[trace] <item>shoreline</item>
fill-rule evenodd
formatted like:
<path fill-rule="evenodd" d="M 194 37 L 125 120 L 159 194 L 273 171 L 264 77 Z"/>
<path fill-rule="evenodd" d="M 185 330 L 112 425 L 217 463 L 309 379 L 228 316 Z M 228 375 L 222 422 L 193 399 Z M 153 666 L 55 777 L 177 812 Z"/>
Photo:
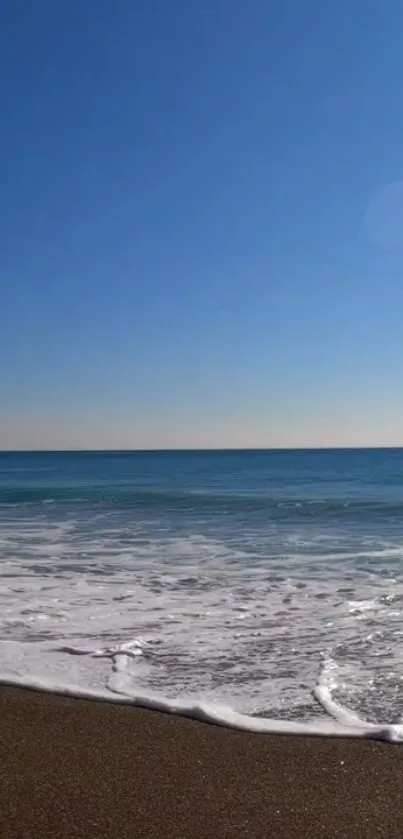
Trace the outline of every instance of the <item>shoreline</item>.
<path fill-rule="evenodd" d="M 172 699 L 156 694 L 138 694 L 132 697 L 121 693 L 108 693 L 76 686 L 58 686 L 37 682 L 21 677 L 10 678 L 0 675 L 0 691 L 3 687 L 58 697 L 80 700 L 155 712 L 242 732 L 267 735 L 318 738 L 353 739 L 368 739 L 377 742 L 403 743 L 403 725 L 374 723 L 367 722 L 355 716 L 352 712 L 337 705 L 332 699 L 326 687 L 319 683 L 314 690 L 314 694 L 322 708 L 327 710 L 327 717 L 313 721 L 303 721 L 254 716 L 239 712 L 231 708 L 191 699 Z"/>
<path fill-rule="evenodd" d="M 316 839 L 383 837 L 393 839 L 403 836 L 402 750 L 399 746 L 361 740 L 250 733 L 217 726 L 166 713 L 98 701 L 66 697 L 22 688 L 0 686 L 0 710 L 2 729 L 0 744 L 0 834 L 3 839 L 27 839 L 31 837 L 115 839 L 135 836 L 166 839 L 243 837 L 285 839 L 292 836 Z"/>

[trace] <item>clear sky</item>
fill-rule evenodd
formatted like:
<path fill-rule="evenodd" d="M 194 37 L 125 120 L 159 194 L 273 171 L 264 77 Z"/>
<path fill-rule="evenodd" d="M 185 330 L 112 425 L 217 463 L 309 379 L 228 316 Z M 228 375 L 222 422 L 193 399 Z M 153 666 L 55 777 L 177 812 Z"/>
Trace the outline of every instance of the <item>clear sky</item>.
<path fill-rule="evenodd" d="M 397 0 L 47 0 L 6 0 L 0 3 L 0 448 L 104 448 L 338 445 L 403 445 L 403 2 Z"/>

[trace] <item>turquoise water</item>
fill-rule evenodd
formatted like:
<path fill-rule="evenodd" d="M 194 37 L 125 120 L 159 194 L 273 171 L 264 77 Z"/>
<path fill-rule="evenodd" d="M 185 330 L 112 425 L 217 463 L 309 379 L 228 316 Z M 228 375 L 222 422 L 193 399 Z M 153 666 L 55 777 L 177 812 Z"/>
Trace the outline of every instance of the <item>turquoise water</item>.
<path fill-rule="evenodd" d="M 403 630 L 403 450 L 340 450 L 336 451 L 296 451 L 105 453 L 0 453 L 0 666 L 3 674 L 40 678 L 108 691 L 115 690 L 118 670 L 120 692 L 130 695 L 140 689 L 173 697 L 202 697 L 253 714 L 288 719 L 315 719 L 326 713 L 312 695 L 321 673 L 334 700 L 372 722 L 398 722 L 403 711 L 403 663 L 400 649 Z"/>

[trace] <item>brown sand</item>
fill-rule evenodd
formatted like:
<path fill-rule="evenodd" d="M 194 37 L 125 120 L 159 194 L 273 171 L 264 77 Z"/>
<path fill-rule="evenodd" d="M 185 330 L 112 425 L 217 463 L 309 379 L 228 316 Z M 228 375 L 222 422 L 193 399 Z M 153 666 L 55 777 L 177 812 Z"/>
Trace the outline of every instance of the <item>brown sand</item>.
<path fill-rule="evenodd" d="M 103 703 L 69 699 L 9 688 L 0 688 L 0 838 L 5 839 L 79 839 L 141 839 L 145 837 L 163 839 L 218 839 L 232 837 L 287 839 L 294 837 L 362 839 L 366 837 L 403 838 L 403 747 L 368 742 L 255 735 L 223 729 L 167 715 Z"/>

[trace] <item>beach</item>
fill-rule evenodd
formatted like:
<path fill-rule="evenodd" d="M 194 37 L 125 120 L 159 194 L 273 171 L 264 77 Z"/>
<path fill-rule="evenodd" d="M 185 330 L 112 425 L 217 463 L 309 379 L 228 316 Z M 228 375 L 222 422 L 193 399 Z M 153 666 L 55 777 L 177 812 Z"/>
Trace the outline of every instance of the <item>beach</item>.
<path fill-rule="evenodd" d="M 227 837 L 345 839 L 403 837 L 403 747 L 367 739 L 367 734 L 398 740 L 402 731 L 394 725 L 402 718 L 401 637 L 403 594 L 401 523 L 403 512 L 403 452 L 358 451 L 242 452 L 0 453 L 0 682 L 0 839 L 148 839 L 219 839 Z M 258 724 L 279 734 L 251 732 Z M 352 725 L 361 738 L 347 740 Z M 324 737 L 324 725 L 338 737 Z M 250 731 L 229 728 L 234 721 Z M 45 691 L 51 684 L 58 696 Z"/>
<path fill-rule="evenodd" d="M 214 837 L 309 837 L 313 839 L 381 837 L 391 839 L 403 836 L 402 747 L 367 741 L 263 735 L 235 731 L 166 714 L 102 702 L 74 699 L 4 686 L 0 690 L 0 836 L 4 839 L 55 839 L 147 837 L 158 839 L 210 839 Z"/>

